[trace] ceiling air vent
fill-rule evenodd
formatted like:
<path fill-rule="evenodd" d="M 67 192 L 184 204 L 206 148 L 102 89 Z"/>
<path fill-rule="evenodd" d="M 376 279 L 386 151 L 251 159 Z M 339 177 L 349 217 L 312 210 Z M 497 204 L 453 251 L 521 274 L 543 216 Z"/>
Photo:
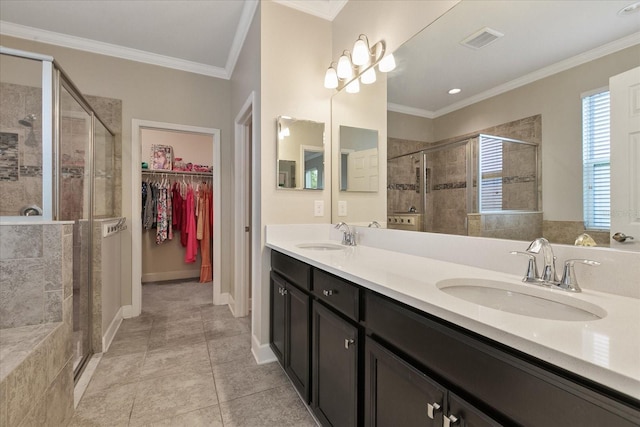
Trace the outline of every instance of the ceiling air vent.
<path fill-rule="evenodd" d="M 461 40 L 461 44 L 470 48 L 475 49 L 479 49 L 485 47 L 504 35 L 497 31 L 488 27 L 482 29 L 471 35 L 462 41 Z"/>

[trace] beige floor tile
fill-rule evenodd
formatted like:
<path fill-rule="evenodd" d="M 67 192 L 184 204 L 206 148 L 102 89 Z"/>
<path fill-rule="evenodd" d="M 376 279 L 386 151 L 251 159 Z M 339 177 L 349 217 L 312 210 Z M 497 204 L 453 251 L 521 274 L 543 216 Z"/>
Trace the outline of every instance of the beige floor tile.
<path fill-rule="evenodd" d="M 289 383 L 281 367 L 276 362 L 260 365 L 258 365 L 250 353 L 242 358 L 226 363 L 216 365 L 212 367 L 220 402 L 225 402 L 252 394 L 284 385 Z"/>
<path fill-rule="evenodd" d="M 101 359 L 92 377 L 87 389 L 89 393 L 115 386 L 133 383 L 139 380 L 141 370 L 145 357 L 145 353 L 133 353 Z"/>
<path fill-rule="evenodd" d="M 145 379 L 152 377 L 164 376 L 178 374 L 187 371 L 191 371 L 211 373 L 211 369 L 207 346 L 204 341 L 199 343 L 168 347 L 164 347 L 147 352 L 141 372 L 141 376 Z"/>
<path fill-rule="evenodd" d="M 133 405 L 138 384 L 128 384 L 122 386 L 112 387 L 90 393 L 88 389 L 75 411 L 75 412 L 70 424 L 71 427 L 108 426 L 127 426 Z"/>
<path fill-rule="evenodd" d="M 313 427 L 317 425 L 293 389 L 292 385 L 286 385 L 223 403 L 220 406 L 225 427 Z"/>
<path fill-rule="evenodd" d="M 243 334 L 226 337 L 208 341 L 208 347 L 210 360 L 212 365 L 215 365 L 228 362 L 239 359 L 244 358 L 249 354 L 251 354 L 251 337 L 250 333 L 241 333 Z"/>
<path fill-rule="evenodd" d="M 143 425 L 146 427 L 223 427 L 223 424 L 220 409 L 218 405 L 208 407 L 196 410 L 159 421 L 151 422 Z"/>
<path fill-rule="evenodd" d="M 216 396 L 216 389 L 212 375 L 194 372 L 186 372 L 180 374 L 149 379 L 140 382 L 137 394 L 131 415 L 130 425 L 136 426 L 155 421 L 159 421 L 196 410 L 218 404 Z"/>
<path fill-rule="evenodd" d="M 223 318 L 204 322 L 204 327 L 205 339 L 210 340 L 232 336 L 251 332 L 248 324 L 232 317 L 233 318 Z"/>

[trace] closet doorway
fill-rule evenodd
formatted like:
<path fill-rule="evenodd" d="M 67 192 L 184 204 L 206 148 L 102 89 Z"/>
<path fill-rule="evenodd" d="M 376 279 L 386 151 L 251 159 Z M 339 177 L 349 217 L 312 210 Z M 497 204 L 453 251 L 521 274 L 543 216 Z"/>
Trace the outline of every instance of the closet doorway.
<path fill-rule="evenodd" d="M 211 287 L 212 303 L 225 305 L 228 301 L 228 293 L 222 291 L 220 276 L 220 225 L 218 219 L 220 215 L 220 131 L 216 129 L 138 120 L 134 119 L 132 123 L 132 206 L 132 304 L 130 313 L 125 313 L 125 318 L 140 315 L 142 304 L 142 283 L 173 280 L 199 279 L 201 269 L 210 262 L 213 270 L 212 281 L 203 284 Z M 176 183 L 176 189 L 193 189 L 193 196 L 197 197 L 196 189 L 206 189 L 206 195 L 212 189 L 212 203 L 202 203 L 198 206 L 210 206 L 209 215 L 213 215 L 212 242 L 207 259 L 201 260 L 200 241 L 197 241 L 198 257 L 195 263 L 185 262 L 186 249 L 181 239 L 183 231 L 174 231 L 172 240 L 160 236 L 158 229 L 146 229 L 141 218 L 145 210 L 142 205 L 143 198 L 149 197 L 148 189 L 153 182 L 174 188 L 170 183 Z"/>

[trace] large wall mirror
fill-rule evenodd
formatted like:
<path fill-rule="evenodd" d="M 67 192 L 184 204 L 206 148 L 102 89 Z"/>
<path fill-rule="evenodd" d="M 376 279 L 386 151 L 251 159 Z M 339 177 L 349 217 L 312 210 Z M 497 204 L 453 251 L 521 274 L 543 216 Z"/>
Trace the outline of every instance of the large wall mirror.
<path fill-rule="evenodd" d="M 618 14 L 630 1 L 583 1 L 578 14 L 573 1 L 536 1 L 502 2 L 464 0 L 394 52 L 398 68 L 376 83 L 386 91 L 386 130 L 380 127 L 379 160 L 385 179 L 379 190 L 387 196 L 349 219 L 352 223 L 385 222 L 389 228 L 523 240 L 543 235 L 553 242 L 571 244 L 584 231 L 583 200 L 582 100 L 585 96 L 607 90 L 610 78 L 640 66 L 640 14 Z M 478 155 L 482 138 L 488 138 L 493 151 L 493 159 L 501 159 L 499 167 Z M 586 230 L 602 247 L 609 244 L 609 229 Z M 333 107 L 332 124 L 345 122 L 355 112 Z M 373 108 L 376 115 L 383 96 L 377 101 L 361 105 L 360 116 Z M 346 103 L 343 98 L 360 96 L 340 92 L 333 97 L 333 106 Z M 351 195 L 333 188 L 339 202 Z M 333 222 L 346 220 L 333 215 Z"/>
<path fill-rule="evenodd" d="M 280 115 L 277 119 L 277 185 L 279 189 L 320 190 L 324 189 L 325 176 L 324 157 L 324 123 L 307 120 L 302 120 Z"/>

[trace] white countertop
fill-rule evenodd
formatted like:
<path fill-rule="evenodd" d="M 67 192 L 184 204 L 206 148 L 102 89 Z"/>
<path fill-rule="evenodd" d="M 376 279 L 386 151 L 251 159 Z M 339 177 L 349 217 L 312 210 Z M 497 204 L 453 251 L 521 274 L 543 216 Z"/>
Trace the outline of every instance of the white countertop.
<path fill-rule="evenodd" d="M 575 294 L 522 283 L 520 276 L 366 246 L 347 247 L 343 250 L 322 251 L 298 248 L 296 244 L 322 241 L 309 239 L 311 235 L 299 234 L 296 239 L 267 232 L 266 246 L 386 296 L 572 372 L 640 400 L 640 299 L 583 289 L 582 293 Z M 564 321 L 535 318 L 492 309 L 460 299 L 442 292 L 436 285 L 439 281 L 450 278 L 476 278 L 508 282 L 546 292 L 561 293 L 563 298 L 573 298 L 587 304 L 593 304 L 605 310 L 607 314 L 603 319 L 587 321 Z M 341 243 L 334 240 L 323 240 L 328 243 Z"/>

